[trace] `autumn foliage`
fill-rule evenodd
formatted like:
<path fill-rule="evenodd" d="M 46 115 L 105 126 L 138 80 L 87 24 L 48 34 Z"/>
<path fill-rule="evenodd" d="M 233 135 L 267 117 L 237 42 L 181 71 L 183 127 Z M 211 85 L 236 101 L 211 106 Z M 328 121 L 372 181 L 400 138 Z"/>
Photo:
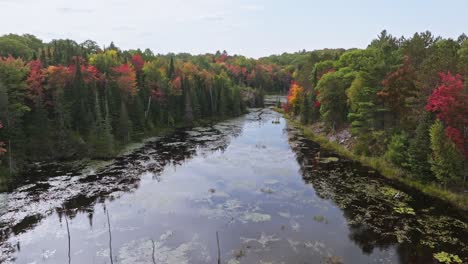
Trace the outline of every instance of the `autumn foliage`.
<path fill-rule="evenodd" d="M 42 63 L 38 60 L 33 60 L 35 61 L 31 61 L 28 65 L 30 69 L 30 71 L 29 75 L 27 79 L 27 82 L 29 90 L 28 96 L 31 101 L 34 101 L 41 98 L 43 95 L 43 91 L 45 79 L 45 70 L 42 69 Z"/>
<path fill-rule="evenodd" d="M 115 77 L 115 81 L 120 90 L 125 93 L 129 95 L 134 96 L 138 92 L 136 78 L 136 74 L 134 70 L 131 65 L 130 65 L 126 63 L 114 68 L 113 69 L 113 70 L 116 76 Z"/>
<path fill-rule="evenodd" d="M 461 77 L 459 74 L 453 75 L 449 72 L 447 73 L 440 73 L 440 85 L 436 88 L 428 99 L 425 109 L 436 114 L 438 119 L 442 121 L 445 125 L 445 132 L 448 138 L 449 138 L 454 142 L 461 153 L 464 153 L 465 157 L 468 157 L 468 152 L 465 147 L 468 139 L 464 138 L 463 131 L 468 128 L 468 95 L 463 92 L 463 82 Z"/>
<path fill-rule="evenodd" d="M 300 99 L 304 92 L 304 88 L 298 84 L 292 81 L 287 98 L 287 102 L 284 107 L 284 110 L 287 112 L 293 111 L 296 115 L 300 107 Z"/>
<path fill-rule="evenodd" d="M 136 72 L 141 72 L 144 66 L 144 61 L 141 55 L 137 54 L 134 54 L 131 59 L 131 63 L 133 66 Z"/>

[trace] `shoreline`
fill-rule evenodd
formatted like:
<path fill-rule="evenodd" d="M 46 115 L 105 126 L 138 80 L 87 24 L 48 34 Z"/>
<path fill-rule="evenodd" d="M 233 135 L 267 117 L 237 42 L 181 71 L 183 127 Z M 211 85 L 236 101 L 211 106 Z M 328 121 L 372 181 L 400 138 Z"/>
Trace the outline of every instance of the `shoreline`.
<path fill-rule="evenodd" d="M 383 177 L 387 179 L 403 185 L 406 187 L 415 189 L 432 198 L 438 199 L 448 203 L 456 209 L 461 211 L 464 213 L 468 213 L 468 195 L 457 193 L 447 190 L 442 189 L 434 183 L 424 183 L 418 180 L 407 177 L 410 173 L 400 168 L 398 168 L 379 157 L 367 157 L 355 154 L 338 143 L 330 141 L 326 136 L 314 133 L 310 127 L 301 124 L 296 120 L 285 114 L 282 109 L 274 108 L 274 110 L 282 114 L 285 119 L 287 119 L 290 124 L 303 132 L 304 136 L 318 144 L 325 149 L 333 151 L 342 156 L 358 162 L 375 170 L 380 173 Z"/>

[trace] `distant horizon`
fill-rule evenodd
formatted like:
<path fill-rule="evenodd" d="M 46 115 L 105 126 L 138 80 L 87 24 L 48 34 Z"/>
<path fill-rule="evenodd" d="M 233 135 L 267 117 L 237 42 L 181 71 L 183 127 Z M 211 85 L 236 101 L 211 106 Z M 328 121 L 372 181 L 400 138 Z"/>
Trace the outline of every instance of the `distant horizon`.
<path fill-rule="evenodd" d="M 219 51 L 220 53 L 225 51 L 231 56 L 243 56 L 248 58 L 255 59 L 266 58 L 272 56 L 279 56 L 283 54 L 292 54 L 304 52 L 310 52 L 324 50 L 336 50 L 341 49 L 345 50 L 358 49 L 365 49 L 369 43 L 370 44 L 372 40 L 376 38 L 379 35 L 375 35 L 375 37 L 369 40 L 367 44 L 363 47 L 332 47 L 334 48 L 327 47 L 311 49 L 302 49 L 295 51 L 286 51 L 278 53 L 270 54 L 258 57 L 253 57 L 243 54 L 237 53 L 233 53 L 228 50 L 222 50 L 218 49 L 213 51 L 209 51 L 200 53 L 193 53 L 186 51 L 177 51 L 179 52 L 170 51 L 162 53 L 149 48 L 155 55 L 165 56 L 171 54 L 188 54 L 192 56 L 202 56 L 208 54 L 215 54 Z M 122 48 L 119 44 L 114 41 L 110 41 L 109 43 L 105 44 L 100 43 L 96 42 L 100 48 L 105 49 L 112 43 L 118 48 L 122 50 L 136 50 L 140 49 L 142 52 L 149 47 L 127 48 Z M 43 42 L 48 43 L 54 40 L 58 40 L 57 38 L 53 39 L 44 39 L 37 35 L 30 33 L 17 33 L 9 32 L 11 33 L 0 34 L 2 36 L 12 34 L 21 35 L 28 34 L 33 35 L 43 41 Z M 457 36 L 452 37 L 448 37 L 441 35 L 433 35 L 436 37 L 441 37 L 443 38 L 457 40 L 457 38 L 465 34 L 464 31 Z M 408 38 L 412 36 L 416 33 L 421 33 L 429 30 L 424 30 L 413 33 L 409 36 L 398 36 L 394 35 L 387 31 L 390 34 L 394 37 L 398 38 L 403 37 Z M 61 39 L 67 39 L 72 40 L 80 44 L 87 40 L 95 40 L 89 39 L 78 40 L 71 38 L 66 37 Z"/>
<path fill-rule="evenodd" d="M 178 53 L 203 54 L 226 50 L 229 54 L 236 54 L 254 58 L 298 52 L 305 50 L 365 48 L 384 28 L 395 37 L 409 37 L 418 32 L 430 31 L 436 36 L 455 39 L 468 30 L 468 21 L 459 19 L 465 16 L 464 10 L 468 10 L 468 2 L 460 0 L 438 1 L 406 1 L 402 0 L 377 2 L 372 0 L 352 1 L 337 0 L 329 2 L 297 0 L 286 3 L 282 1 L 250 0 L 175 0 L 171 1 L 155 0 L 142 0 L 130 2 L 121 0 L 112 0 L 96 3 L 91 0 L 71 3 L 61 0 L 34 1 L 30 0 L 0 0 L 0 8 L 5 11 L 0 18 L 0 35 L 9 34 L 32 34 L 47 42 L 53 39 L 71 39 L 80 42 L 90 39 L 96 41 L 100 46 L 107 45 L 112 41 L 122 49 L 150 49 L 157 54 Z"/>

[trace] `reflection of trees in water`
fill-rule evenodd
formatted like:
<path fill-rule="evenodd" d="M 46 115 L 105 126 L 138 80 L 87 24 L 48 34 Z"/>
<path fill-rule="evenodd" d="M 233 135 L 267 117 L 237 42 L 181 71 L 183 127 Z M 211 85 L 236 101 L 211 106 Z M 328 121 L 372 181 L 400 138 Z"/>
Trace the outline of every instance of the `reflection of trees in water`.
<path fill-rule="evenodd" d="M 350 233 L 349 238 L 362 249 L 365 254 L 371 254 L 375 248 L 383 250 L 395 247 L 401 263 L 432 263 L 432 253 L 444 250 L 466 258 L 468 253 L 467 246 L 464 241 L 468 237 L 467 226 L 462 217 L 455 212 L 448 211 L 446 206 L 434 200 L 428 200 L 429 198 L 417 193 L 409 195 L 398 187 L 358 163 L 345 159 L 338 160 L 326 158 L 331 157 L 336 157 L 336 154 L 320 149 L 319 145 L 303 137 L 298 131 L 291 129 L 289 133 L 291 146 L 296 154 L 297 161 L 300 165 L 304 181 L 313 185 L 316 193 L 322 199 L 332 200 L 342 211 L 347 221 Z M 396 207 L 407 213 L 399 213 Z M 435 249 L 430 249 L 431 242 Z M 444 225 L 439 223 L 445 221 Z"/>
<path fill-rule="evenodd" d="M 178 167 L 197 155 L 207 155 L 213 152 L 220 151 L 224 152 L 230 143 L 231 139 L 240 135 L 243 123 L 239 120 L 235 122 L 224 123 L 221 130 L 213 128 L 202 130 L 197 136 L 192 136 L 181 130 L 162 137 L 155 141 L 149 142 L 143 147 L 130 154 L 116 158 L 110 165 L 92 174 L 79 178 L 74 188 L 79 188 L 82 192 L 66 200 L 63 205 L 55 210 L 62 224 L 64 216 L 66 221 L 73 219 L 79 214 L 87 214 L 91 228 L 92 228 L 95 204 L 104 203 L 106 199 L 114 199 L 111 194 L 118 192 L 134 192 L 139 186 L 141 174 L 147 172 L 154 173 L 157 179 L 166 166 Z M 0 244 L 8 239 L 12 234 L 17 235 L 32 229 L 47 215 L 33 214 L 22 219 L 18 224 L 9 227 L 9 223 L 0 223 Z M 47 193 L 50 185 L 41 183 L 30 189 L 25 190 L 27 196 L 34 195 L 45 201 L 48 197 Z M 56 176 L 63 175 L 67 170 L 58 166 L 45 165 L 40 172 L 40 179 L 44 179 L 47 174 L 46 168 L 51 168 L 50 175 Z M 63 181 L 68 181 L 71 177 L 79 175 L 78 170 L 73 170 L 71 176 Z M 12 245 L 8 245 L 11 255 L 15 250 Z M 201 136 L 208 136 L 205 141 Z M 64 185 L 64 192 L 68 187 Z"/>

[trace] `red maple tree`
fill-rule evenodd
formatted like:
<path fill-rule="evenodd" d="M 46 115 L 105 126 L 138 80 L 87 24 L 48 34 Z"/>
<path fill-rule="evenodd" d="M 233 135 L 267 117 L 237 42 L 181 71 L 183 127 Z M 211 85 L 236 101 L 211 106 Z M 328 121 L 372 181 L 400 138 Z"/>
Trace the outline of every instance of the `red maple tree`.
<path fill-rule="evenodd" d="M 139 54 L 134 54 L 131 59 L 131 63 L 133 66 L 136 72 L 141 72 L 144 66 L 144 62 L 145 63 L 141 55 Z"/>
<path fill-rule="evenodd" d="M 443 73 L 439 73 L 440 79 L 440 85 L 436 88 L 428 99 L 425 109 L 430 112 L 437 113 L 437 118 L 444 122 L 446 127 L 445 131 L 447 136 L 456 144 L 461 153 L 468 157 L 468 152 L 465 147 L 468 142 L 463 132 L 468 128 L 468 95 L 463 92 L 463 83 L 462 78 L 459 74 L 453 75 L 449 72 L 447 74 Z"/>
<path fill-rule="evenodd" d="M 122 92 L 124 92 L 132 96 L 137 95 L 135 94 L 139 91 L 137 89 L 136 74 L 134 70 L 129 64 L 126 63 L 114 68 L 113 69 L 114 73 L 116 73 L 115 81 Z"/>
<path fill-rule="evenodd" d="M 38 100 L 43 97 L 43 93 L 45 78 L 45 72 L 42 68 L 42 64 L 40 60 L 34 60 L 28 63 L 30 70 L 27 80 L 28 88 L 28 99 L 34 102 Z"/>

